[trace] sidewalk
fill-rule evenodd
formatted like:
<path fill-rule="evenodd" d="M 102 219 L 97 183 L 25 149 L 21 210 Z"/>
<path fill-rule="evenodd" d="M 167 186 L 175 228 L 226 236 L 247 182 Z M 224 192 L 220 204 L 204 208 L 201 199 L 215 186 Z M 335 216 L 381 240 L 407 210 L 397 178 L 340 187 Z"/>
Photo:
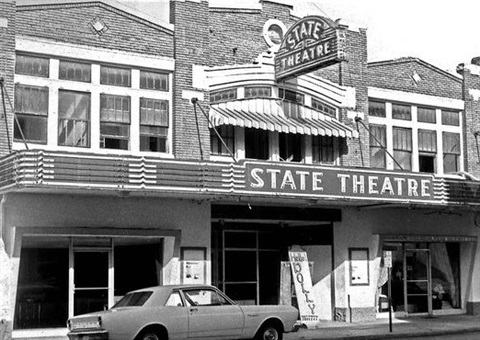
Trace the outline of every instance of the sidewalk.
<path fill-rule="evenodd" d="M 352 340 L 383 339 L 388 339 L 414 337 L 425 337 L 452 334 L 460 334 L 474 332 L 480 332 L 480 316 L 458 315 L 450 315 L 448 316 L 438 316 L 432 317 L 424 316 L 420 316 L 404 318 L 396 318 L 392 320 L 392 332 L 390 333 L 388 319 L 379 319 L 374 322 L 368 323 L 351 323 L 327 321 L 322 323 L 318 328 L 313 330 L 301 329 L 295 333 L 286 334 L 284 340 L 294 340 L 347 339 Z"/>

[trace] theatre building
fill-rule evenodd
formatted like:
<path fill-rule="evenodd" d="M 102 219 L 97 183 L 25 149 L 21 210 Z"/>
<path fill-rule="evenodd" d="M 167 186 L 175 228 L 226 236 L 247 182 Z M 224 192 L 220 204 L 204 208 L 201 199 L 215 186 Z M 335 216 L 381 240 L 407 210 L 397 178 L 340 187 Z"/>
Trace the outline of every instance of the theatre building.
<path fill-rule="evenodd" d="M 386 316 L 387 272 L 391 271 L 392 309 L 396 316 L 480 313 L 480 254 L 478 250 L 480 187 L 479 133 L 480 68 L 475 61 L 460 65 L 454 75 L 416 58 L 367 62 L 367 31 L 319 16 L 301 17 L 287 0 L 261 0 L 246 7 L 210 0 L 170 0 L 168 24 L 114 1 L 0 1 L 0 71 L 2 95 L 0 127 L 0 319 L 7 320 L 6 338 L 65 338 L 67 317 L 110 307 L 128 291 L 149 286 L 183 283 L 214 284 L 240 304 L 292 304 L 300 308 L 301 320 L 320 328 L 322 319 L 361 323 Z M 297 287 L 312 284 L 307 299 Z"/>

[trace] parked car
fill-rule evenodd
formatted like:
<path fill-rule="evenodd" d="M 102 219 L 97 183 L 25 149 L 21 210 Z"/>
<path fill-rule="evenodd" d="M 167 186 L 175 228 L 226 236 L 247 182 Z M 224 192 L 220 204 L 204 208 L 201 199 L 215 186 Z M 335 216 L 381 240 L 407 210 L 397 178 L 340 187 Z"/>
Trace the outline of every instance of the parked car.
<path fill-rule="evenodd" d="M 189 285 L 171 285 L 140 289 L 127 294 L 109 310 L 71 317 L 67 322 L 69 330 L 68 336 L 70 340 L 95 340 L 99 339 L 128 340 L 166 340 L 194 338 L 198 340 L 205 339 L 243 339 L 282 340 L 284 333 L 293 331 L 299 314 L 297 309 L 291 306 L 279 305 L 250 305 L 240 306 L 235 303 L 215 287 L 206 285 L 195 286 Z"/>

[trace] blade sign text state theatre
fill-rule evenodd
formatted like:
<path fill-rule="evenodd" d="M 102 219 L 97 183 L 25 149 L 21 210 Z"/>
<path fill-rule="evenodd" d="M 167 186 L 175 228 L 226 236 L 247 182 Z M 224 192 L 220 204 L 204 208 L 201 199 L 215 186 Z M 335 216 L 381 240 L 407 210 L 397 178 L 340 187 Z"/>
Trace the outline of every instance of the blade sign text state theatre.
<path fill-rule="evenodd" d="M 344 49 L 346 37 L 346 27 L 338 25 L 334 22 L 328 19 L 318 16 L 308 16 L 298 21 L 288 30 L 283 39 L 278 52 L 275 58 L 275 75 L 277 80 L 307 73 L 314 70 L 345 60 L 345 54 Z"/>

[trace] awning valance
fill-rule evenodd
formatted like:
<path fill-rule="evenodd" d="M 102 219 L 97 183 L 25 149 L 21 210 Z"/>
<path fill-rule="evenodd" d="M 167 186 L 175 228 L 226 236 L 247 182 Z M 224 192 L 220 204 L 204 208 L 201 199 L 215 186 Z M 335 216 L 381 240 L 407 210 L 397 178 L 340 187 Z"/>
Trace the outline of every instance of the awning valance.
<path fill-rule="evenodd" d="M 210 108 L 209 117 L 212 126 L 231 125 L 249 128 L 253 128 L 286 133 L 296 133 L 300 134 L 313 135 L 358 138 L 358 132 L 340 122 L 334 118 L 315 110 L 295 103 L 275 99 L 262 98 L 246 99 L 212 104 Z"/>

